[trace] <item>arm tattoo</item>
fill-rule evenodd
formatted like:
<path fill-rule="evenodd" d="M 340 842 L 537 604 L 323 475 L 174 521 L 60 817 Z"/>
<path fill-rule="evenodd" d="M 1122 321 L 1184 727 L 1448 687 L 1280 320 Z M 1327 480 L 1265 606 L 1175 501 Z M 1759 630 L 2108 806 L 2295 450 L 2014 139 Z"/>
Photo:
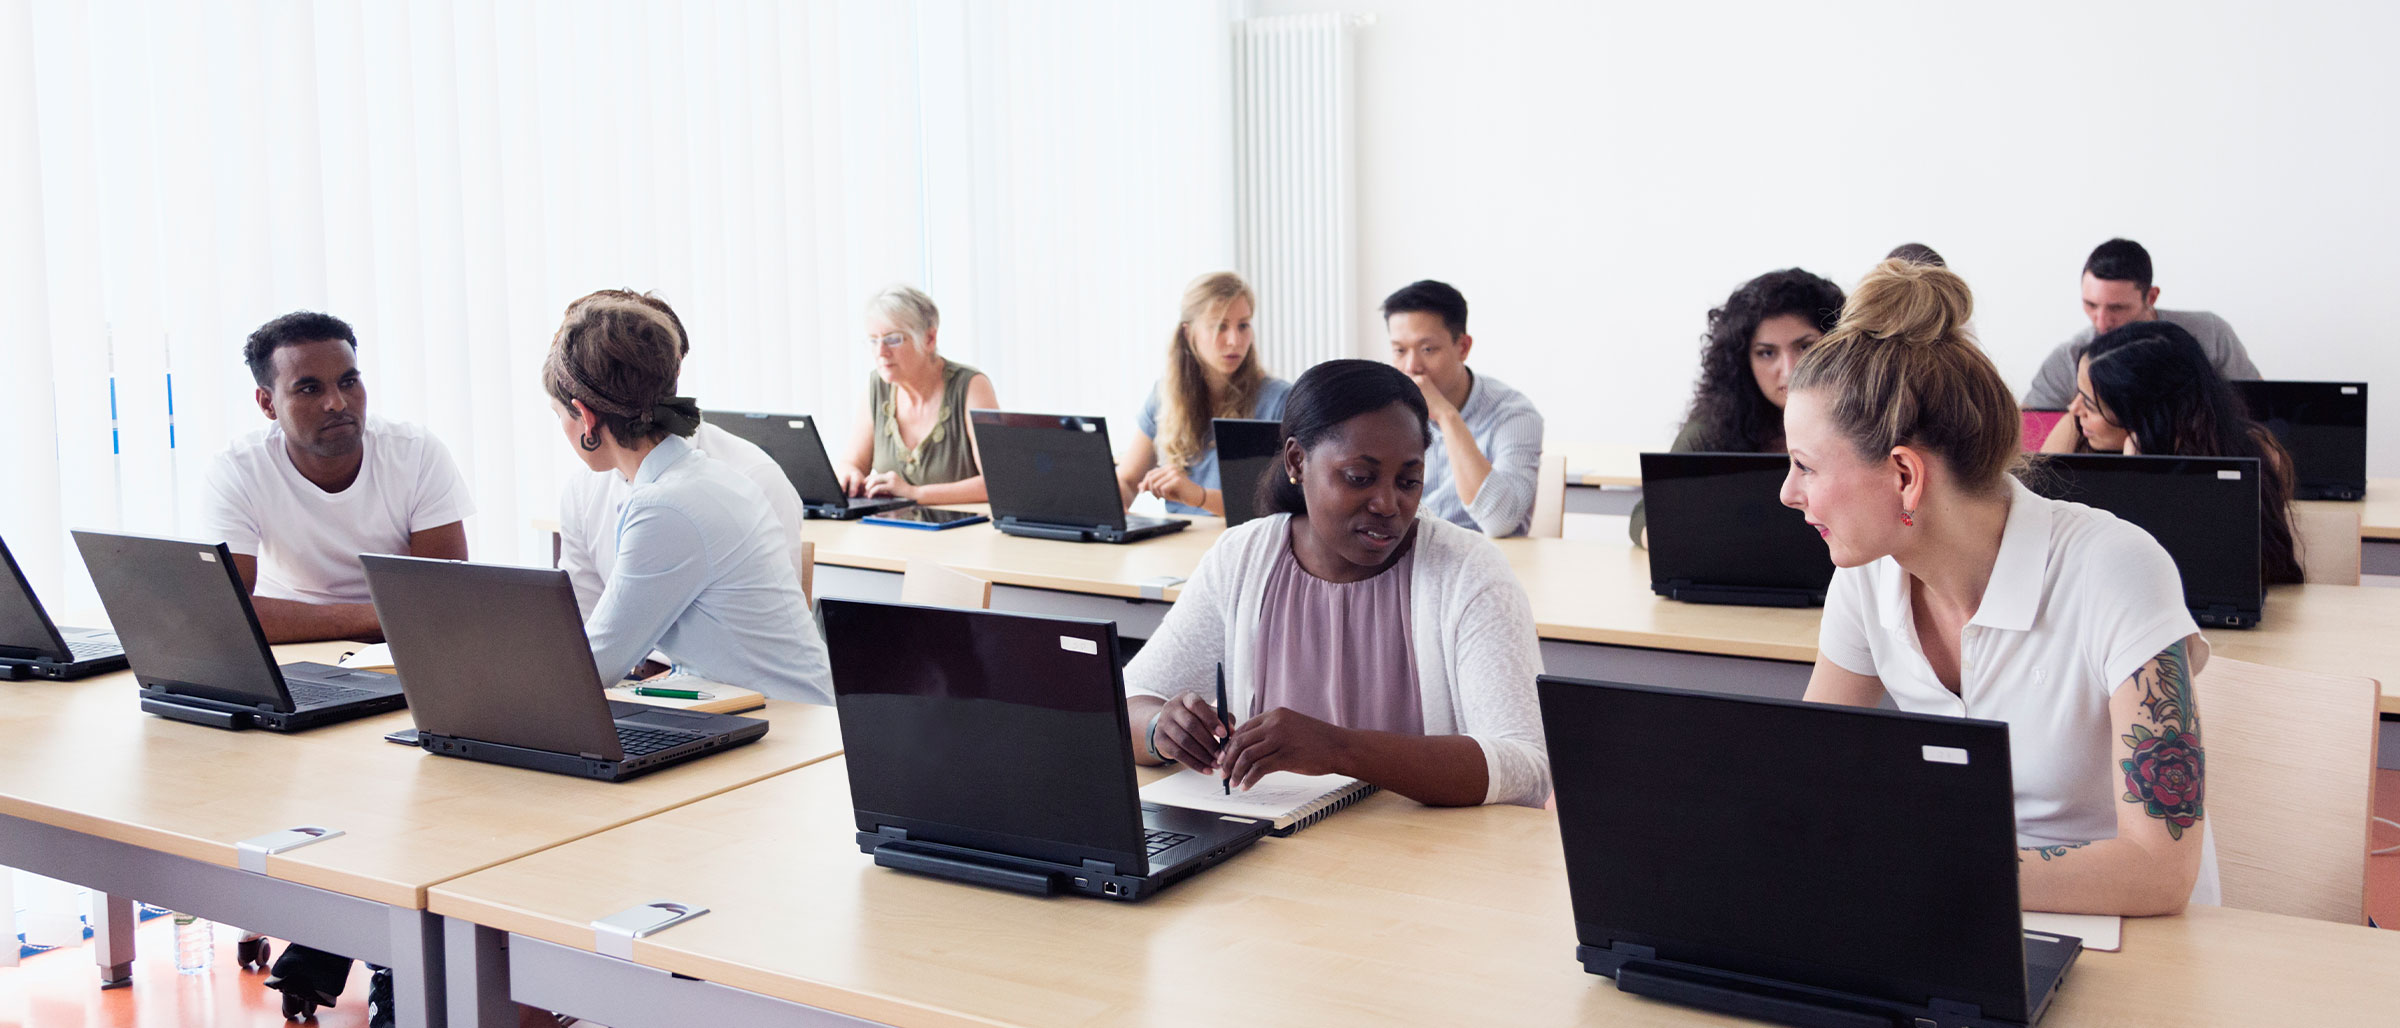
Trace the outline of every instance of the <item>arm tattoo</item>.
<path fill-rule="evenodd" d="M 2164 821 L 2170 837 L 2178 840 L 2203 817 L 2203 778 L 2204 758 L 2187 658 L 2187 642 L 2180 639 L 2135 673 L 2131 687 L 2141 689 L 2140 706 L 2150 725 L 2136 721 L 2120 739 L 2132 749 L 2131 756 L 2119 762 L 2127 784 L 2123 801 L 2141 805 L 2149 816 Z"/>
<path fill-rule="evenodd" d="M 2019 859 L 2020 863 L 2024 862 L 2024 853 L 2030 851 L 2038 854 L 2042 860 L 2046 862 L 2064 855 L 2067 851 L 2089 845 L 2088 841 L 2076 843 L 2024 848 L 2019 849 Z"/>

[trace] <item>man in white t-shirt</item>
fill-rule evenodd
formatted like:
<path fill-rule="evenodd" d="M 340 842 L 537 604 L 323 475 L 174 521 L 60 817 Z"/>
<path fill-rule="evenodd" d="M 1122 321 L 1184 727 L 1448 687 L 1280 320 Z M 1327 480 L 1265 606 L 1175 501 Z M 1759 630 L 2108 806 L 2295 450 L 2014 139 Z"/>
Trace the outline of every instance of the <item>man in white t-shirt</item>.
<path fill-rule="evenodd" d="M 367 416 L 366 393 L 356 362 L 357 337 L 346 322 L 322 313 L 296 312 L 268 322 L 249 337 L 243 354 L 257 384 L 255 399 L 269 425 L 237 438 L 214 460 L 206 477 L 203 532 L 228 544 L 267 638 L 274 643 L 331 639 L 380 640 L 380 628 L 358 556 L 365 552 L 465 560 L 468 551 L 462 519 L 474 511 L 466 485 L 442 443 L 422 427 Z"/>
<path fill-rule="evenodd" d="M 558 566 L 569 573 L 581 609 L 587 619 L 597 607 L 616 559 L 617 528 L 632 485 L 614 471 L 591 472 L 580 468 L 568 478 L 560 498 Z M 691 440 L 694 447 L 729 466 L 759 487 L 785 531 L 787 547 L 796 573 L 806 580 L 799 553 L 804 504 L 782 467 L 756 445 L 704 420 Z M 602 297 L 640 302 L 664 314 L 682 340 L 685 358 L 691 349 L 683 324 L 670 306 L 654 295 L 614 289 L 594 292 L 569 305 L 568 310 Z"/>

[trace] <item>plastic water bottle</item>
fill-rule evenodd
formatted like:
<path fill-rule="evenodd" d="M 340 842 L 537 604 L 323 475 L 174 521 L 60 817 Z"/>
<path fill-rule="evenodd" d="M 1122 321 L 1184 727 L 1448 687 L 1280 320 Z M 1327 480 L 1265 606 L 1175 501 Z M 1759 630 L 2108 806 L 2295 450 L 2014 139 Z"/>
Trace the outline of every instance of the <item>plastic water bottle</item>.
<path fill-rule="evenodd" d="M 173 917 L 175 936 L 176 967 L 179 974 L 196 975 L 205 973 L 210 969 L 213 958 L 213 924 L 188 913 L 176 912 Z"/>

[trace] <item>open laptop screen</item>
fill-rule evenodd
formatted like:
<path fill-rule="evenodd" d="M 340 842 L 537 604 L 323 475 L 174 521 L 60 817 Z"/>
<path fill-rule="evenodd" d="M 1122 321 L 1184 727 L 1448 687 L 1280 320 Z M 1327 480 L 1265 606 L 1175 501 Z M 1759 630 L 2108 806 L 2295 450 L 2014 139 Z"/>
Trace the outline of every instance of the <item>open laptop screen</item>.
<path fill-rule="evenodd" d="M 0 541 L 0 657 L 25 660 L 40 659 L 64 660 L 70 656 L 54 625 L 46 615 L 4 541 Z"/>
<path fill-rule="evenodd" d="M 703 413 L 705 421 L 757 446 L 781 468 L 805 503 L 841 503 L 846 495 L 831 464 L 814 419 L 806 415 L 716 411 Z"/>
<path fill-rule="evenodd" d="M 1113 623 L 826 598 L 821 606 L 859 832 L 902 827 L 915 839 L 1070 864 L 1089 858 L 1113 860 L 1121 870 L 1137 872 L 1146 865 Z"/>
<path fill-rule="evenodd" d="M 1779 495 L 1789 468 L 1788 458 L 1780 454 L 1705 453 L 1643 453 L 1641 458 L 1644 500 L 1648 513 L 1650 564 L 1654 585 L 1677 583 L 1689 586 L 1805 592 L 1820 604 L 1835 570 L 1825 543 L 1801 513 L 1783 505 Z"/>
<path fill-rule="evenodd" d="M 2036 493 L 2105 510 L 2149 532 L 2175 562 L 2184 586 L 2187 606 L 2205 622 L 2240 627 L 2258 617 L 2263 603 L 2260 482 L 2257 459 L 2085 454 L 2041 458 L 2024 479 Z M 2213 610 L 2240 618 L 2230 623 L 2208 615 Z"/>
<path fill-rule="evenodd" d="M 253 614 L 226 545 L 77 530 L 72 534 L 139 684 L 186 695 L 239 704 L 269 703 L 289 709 L 281 675 Z"/>
<path fill-rule="evenodd" d="M 2363 495 L 2367 476 L 2368 384 L 2357 382 L 2253 381 L 2234 381 L 2252 416 L 2277 437 L 2292 457 L 2298 498 L 2357 498 Z"/>
<path fill-rule="evenodd" d="M 1648 946 L 1657 958 L 1923 1005 L 1931 997 L 1978 1005 L 1987 1019 L 2023 1022 L 2027 1006 L 2008 727 L 1994 722 L 1543 677 L 1538 683 L 1578 941 L 1597 950 Z"/>
<path fill-rule="evenodd" d="M 1265 513 L 1261 489 L 1281 455 L 1281 422 L 1276 420 L 1219 418 L 1213 420 L 1213 434 L 1219 461 L 1221 492 L 1228 526 L 1239 525 Z"/>
<path fill-rule="evenodd" d="M 1119 495 L 1105 418 L 976 410 L 970 411 L 994 520 L 1008 519 L 1057 525 L 1125 527 L 1123 499 Z"/>

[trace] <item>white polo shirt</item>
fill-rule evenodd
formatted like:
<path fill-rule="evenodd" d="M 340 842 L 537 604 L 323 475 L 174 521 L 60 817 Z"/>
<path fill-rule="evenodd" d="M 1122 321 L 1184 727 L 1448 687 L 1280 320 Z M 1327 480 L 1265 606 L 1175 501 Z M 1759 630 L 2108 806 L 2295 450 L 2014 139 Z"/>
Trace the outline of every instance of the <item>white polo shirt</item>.
<path fill-rule="evenodd" d="M 559 514 L 560 546 L 558 566 L 569 573 L 582 612 L 588 619 L 596 610 L 616 562 L 621 513 L 633 486 L 614 470 L 571 474 L 561 493 Z M 795 572 L 799 573 L 803 502 L 784 471 L 763 449 L 705 420 L 689 442 L 712 458 L 725 462 L 759 488 L 785 533 L 786 546 Z"/>
<path fill-rule="evenodd" d="M 2185 605 L 2179 572 L 2149 533 L 2104 511 L 2039 496 L 2011 478 L 2011 505 L 1997 558 L 1980 606 L 1963 631 L 1958 695 L 1943 686 L 1922 652 L 1912 612 L 1912 579 L 1891 557 L 1837 571 L 1829 588 L 1820 633 L 1820 654 L 1845 670 L 1879 679 L 1900 710 L 1993 720 L 2009 723 L 2019 847 L 2059 845 L 2114 838 L 2123 785 L 2110 700 L 2116 689 L 2162 650 L 2198 630 Z M 2204 835 L 2203 863 L 2192 902 L 2216 904 L 2219 894 L 2213 839 Z M 2209 658 L 2205 638 L 2188 657 L 2196 675 Z"/>

